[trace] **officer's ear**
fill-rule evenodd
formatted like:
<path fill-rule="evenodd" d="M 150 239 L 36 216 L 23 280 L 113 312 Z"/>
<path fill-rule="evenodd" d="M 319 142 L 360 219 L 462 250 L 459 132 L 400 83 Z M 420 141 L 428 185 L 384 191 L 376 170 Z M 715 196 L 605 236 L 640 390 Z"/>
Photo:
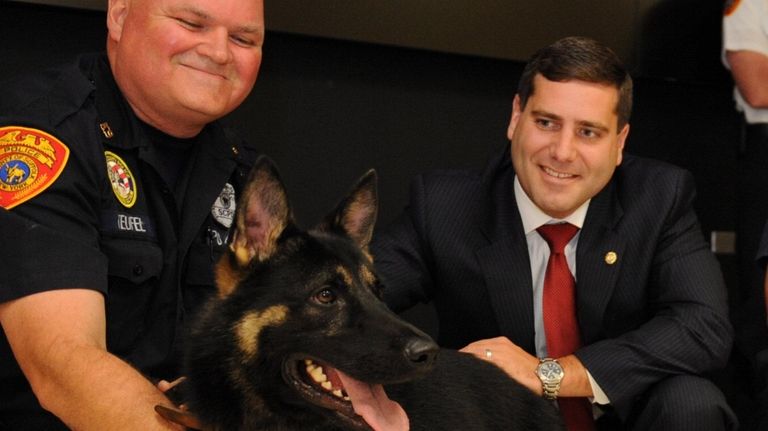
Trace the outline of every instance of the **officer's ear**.
<path fill-rule="evenodd" d="M 115 42 L 119 42 L 121 38 L 124 24 L 128 11 L 128 0 L 108 0 L 107 21 L 108 37 Z"/>
<path fill-rule="evenodd" d="M 216 271 L 217 286 L 221 296 L 225 296 L 235 289 L 240 280 L 246 275 L 247 269 L 252 262 L 261 262 L 272 256 L 276 250 L 279 237 L 292 219 L 285 189 L 274 164 L 269 158 L 262 156 L 256 162 L 249 175 L 245 186 L 238 200 L 229 247 L 230 252 L 218 265 Z"/>

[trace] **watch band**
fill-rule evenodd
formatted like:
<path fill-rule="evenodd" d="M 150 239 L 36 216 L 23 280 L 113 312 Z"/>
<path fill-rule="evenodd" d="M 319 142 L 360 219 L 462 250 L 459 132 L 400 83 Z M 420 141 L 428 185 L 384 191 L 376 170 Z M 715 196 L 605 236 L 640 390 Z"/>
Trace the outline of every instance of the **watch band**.
<path fill-rule="evenodd" d="M 539 365 L 537 368 L 537 374 L 542 384 L 543 397 L 550 400 L 557 400 L 561 386 L 561 382 L 564 375 L 562 367 L 556 359 L 550 358 L 539 358 Z M 557 369 L 558 376 L 554 377 L 550 375 L 552 366 Z M 542 372 L 542 368 L 549 368 L 543 372 Z"/>
<path fill-rule="evenodd" d="M 557 400 L 560 388 L 560 382 L 546 382 L 542 381 L 543 397 L 550 400 Z"/>

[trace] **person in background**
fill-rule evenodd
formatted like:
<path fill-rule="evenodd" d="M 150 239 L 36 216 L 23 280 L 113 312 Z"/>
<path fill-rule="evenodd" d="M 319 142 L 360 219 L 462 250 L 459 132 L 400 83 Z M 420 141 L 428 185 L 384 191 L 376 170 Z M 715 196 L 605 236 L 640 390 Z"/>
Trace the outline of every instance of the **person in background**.
<path fill-rule="evenodd" d="M 567 37 L 537 51 L 525 66 L 514 101 L 507 135 L 510 141 L 481 171 L 443 171 L 419 176 L 412 182 L 410 204 L 394 223 L 377 234 L 370 249 L 384 286 L 385 301 L 399 313 L 419 302 L 433 302 L 439 327 L 438 343 L 492 361 L 529 389 L 557 403 L 569 430 L 599 429 L 668 430 L 733 430 L 739 425 L 721 390 L 703 375 L 726 365 L 732 342 L 725 285 L 718 263 L 705 241 L 693 208 L 694 182 L 691 173 L 664 163 L 624 154 L 632 102 L 632 79 L 614 53 L 602 44 L 587 38 Z"/>
<path fill-rule="evenodd" d="M 744 370 L 746 375 L 750 377 L 747 387 L 748 394 L 753 396 L 756 402 L 755 408 L 750 409 L 746 429 L 753 429 L 759 431 L 768 430 L 768 338 L 764 329 L 768 327 L 768 323 L 765 319 L 766 314 L 754 312 L 754 307 L 747 307 L 748 312 L 752 313 L 747 323 L 745 333 L 753 336 L 753 328 L 757 328 L 757 337 L 763 336 L 753 341 L 756 345 L 743 347 L 744 351 L 752 354 L 749 358 L 752 370 Z M 757 265 L 764 271 L 765 275 L 763 286 L 763 295 L 768 297 L 768 272 L 766 268 L 768 264 L 768 222 L 761 238 L 757 254 Z M 768 308 L 768 302 L 761 302 L 753 297 L 751 303 Z"/>
<path fill-rule="evenodd" d="M 738 175 L 736 187 L 736 235 L 739 291 L 735 306 L 734 323 L 738 328 L 736 343 L 738 350 L 746 356 L 753 369 L 749 374 L 749 383 L 743 386 L 749 392 L 758 393 L 763 407 L 752 410 L 765 421 L 762 429 L 768 429 L 768 332 L 766 321 L 766 292 L 764 288 L 765 270 L 765 237 L 768 233 L 763 233 L 763 245 L 760 245 L 761 232 L 768 219 L 768 126 L 768 36 L 768 3 L 761 0 L 728 0 L 725 6 L 722 30 L 722 61 L 731 74 L 735 84 L 734 93 L 735 107 L 740 117 L 742 126 L 741 139 L 738 148 Z M 755 263 L 758 256 L 761 264 Z"/>
<path fill-rule="evenodd" d="M 0 87 L 0 225 L 2 272 L 0 291 L 0 430 L 167 430 L 179 428 L 154 413 L 155 404 L 171 404 L 156 382 L 177 376 L 181 334 L 188 318 L 213 290 L 212 264 L 226 245 L 236 197 L 257 151 L 216 121 L 239 106 L 250 93 L 258 75 L 265 32 L 262 0 L 109 0 L 106 16 L 107 32 L 106 54 L 82 55 L 70 64 L 41 73 L 30 73 Z"/>

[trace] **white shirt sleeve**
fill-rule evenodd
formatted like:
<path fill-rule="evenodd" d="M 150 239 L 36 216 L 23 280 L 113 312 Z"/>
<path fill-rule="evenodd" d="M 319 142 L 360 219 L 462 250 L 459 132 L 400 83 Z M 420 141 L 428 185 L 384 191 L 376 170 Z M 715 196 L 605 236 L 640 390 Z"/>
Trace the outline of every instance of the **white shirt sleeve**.
<path fill-rule="evenodd" d="M 750 50 L 768 55 L 768 0 L 733 0 L 739 3 L 731 10 L 727 10 L 723 18 L 723 53 L 727 51 Z M 728 65 L 723 57 L 724 65 Z"/>

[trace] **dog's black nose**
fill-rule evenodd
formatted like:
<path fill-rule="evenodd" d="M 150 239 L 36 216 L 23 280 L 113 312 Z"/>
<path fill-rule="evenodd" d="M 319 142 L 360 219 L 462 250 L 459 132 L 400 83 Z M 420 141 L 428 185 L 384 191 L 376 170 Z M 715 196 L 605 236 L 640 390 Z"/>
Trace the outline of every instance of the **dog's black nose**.
<path fill-rule="evenodd" d="M 434 361 L 438 353 L 439 349 L 438 345 L 433 341 L 429 339 L 419 338 L 413 338 L 405 345 L 404 352 L 405 356 L 412 362 L 419 365 L 431 365 Z"/>

